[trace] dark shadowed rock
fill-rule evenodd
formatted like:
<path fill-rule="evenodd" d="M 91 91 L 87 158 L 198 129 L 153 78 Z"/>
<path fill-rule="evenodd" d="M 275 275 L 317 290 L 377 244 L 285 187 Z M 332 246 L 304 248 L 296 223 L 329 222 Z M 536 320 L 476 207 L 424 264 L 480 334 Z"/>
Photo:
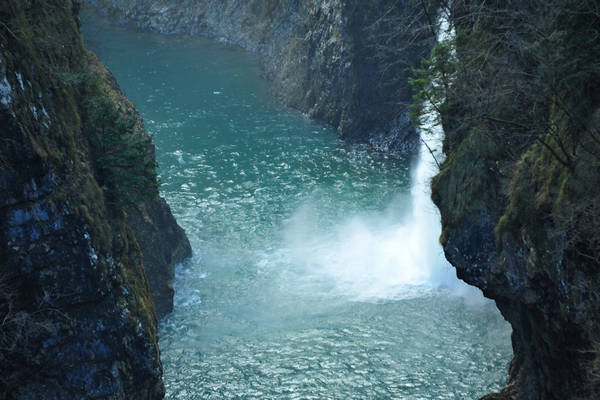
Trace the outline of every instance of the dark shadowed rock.
<path fill-rule="evenodd" d="M 189 254 L 189 246 L 163 200 L 158 199 L 155 186 L 140 190 L 146 201 L 141 207 L 150 222 L 133 230 L 126 219 L 124 209 L 114 202 L 114 186 L 99 183 L 98 160 L 101 152 L 119 151 L 123 149 L 104 149 L 94 144 L 90 112 L 94 99 L 108 97 L 110 107 L 118 107 L 120 101 L 109 88 L 115 86 L 106 75 L 90 73 L 104 67 L 83 47 L 77 19 L 78 2 L 58 0 L 6 0 L 0 6 L 0 344 L 0 399 L 161 399 L 164 395 L 154 302 L 149 290 L 137 235 L 152 242 L 160 251 L 150 257 L 157 260 L 148 264 L 166 270 L 157 279 L 168 287 L 173 263 Z M 137 129 L 132 134 L 146 134 Z"/>
<path fill-rule="evenodd" d="M 587 29 L 600 29 L 600 19 L 586 11 L 595 1 L 573 3 L 553 0 L 537 4 L 535 10 L 524 2 L 456 2 L 455 19 L 457 27 L 456 55 L 460 63 L 454 83 L 460 90 L 451 93 L 443 117 L 446 135 L 444 148 L 448 156 L 432 183 L 432 196 L 442 215 L 442 242 L 446 256 L 456 268 L 459 278 L 482 289 L 485 296 L 494 299 L 500 311 L 513 328 L 512 341 L 514 354 L 505 390 L 483 399 L 555 400 L 600 398 L 600 295 L 600 241 L 598 233 L 600 209 L 597 205 L 600 197 L 600 143 L 596 137 L 600 123 L 600 103 L 597 92 L 600 70 L 590 68 L 581 58 L 600 58 L 600 46 L 586 45 Z M 551 68 L 577 66 L 572 75 L 559 74 L 556 82 L 547 80 L 547 58 L 523 57 L 522 48 L 547 52 L 563 62 L 553 64 Z M 552 42 L 545 42 L 538 37 L 549 26 L 562 26 L 561 35 Z M 488 34 L 516 36 L 516 40 L 499 41 L 497 49 L 491 50 L 485 41 Z M 561 128 L 554 132 L 548 125 L 560 120 Z M 568 162 L 556 156 L 564 150 L 569 156 Z M 473 54 L 482 60 L 473 70 Z M 467 10 L 470 5 L 478 10 L 477 18 Z M 497 15 L 509 15 L 508 20 L 499 22 Z M 561 119 L 567 111 L 571 117 Z M 552 100 L 546 103 L 548 91 Z"/>
<path fill-rule="evenodd" d="M 172 284 L 174 276 L 174 265 L 181 262 L 191 256 L 191 247 L 183 230 L 177 223 L 171 213 L 170 208 L 164 199 L 159 198 L 141 205 L 135 210 L 130 210 L 128 214 L 127 223 L 134 231 L 142 252 L 143 260 L 151 294 L 154 300 L 157 315 L 159 319 L 172 311 L 174 290 Z"/>
<path fill-rule="evenodd" d="M 155 303 L 157 315 L 159 319 L 172 311 L 174 290 L 172 284 L 174 276 L 174 266 L 192 255 L 191 247 L 183 229 L 177 223 L 166 201 L 156 193 L 143 202 L 127 207 L 127 223 L 133 230 L 142 253 L 142 257 L 151 294 Z M 142 117 L 134 106 L 123 93 L 113 75 L 101 62 L 95 54 L 88 52 L 88 62 L 91 69 L 102 77 L 105 89 L 118 106 L 122 113 L 135 119 L 136 123 L 135 128 L 136 134 L 145 136 L 149 133 L 145 130 Z M 154 157 L 154 146 L 147 150 Z"/>

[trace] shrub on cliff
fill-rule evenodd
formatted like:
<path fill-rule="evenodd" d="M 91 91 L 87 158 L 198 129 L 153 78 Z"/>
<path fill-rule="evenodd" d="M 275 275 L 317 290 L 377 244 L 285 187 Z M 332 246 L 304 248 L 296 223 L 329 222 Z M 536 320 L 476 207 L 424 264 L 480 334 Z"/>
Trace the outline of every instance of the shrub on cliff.
<path fill-rule="evenodd" d="M 460 277 L 482 288 L 498 305 L 513 327 L 514 364 L 506 393 L 517 389 L 519 398 L 596 398 L 600 388 L 597 351 L 591 344 L 598 342 L 600 302 L 597 289 L 600 284 L 600 205 L 600 63 L 600 4 L 595 0 L 519 1 L 452 0 L 452 22 L 456 35 L 446 52 L 442 44 L 414 75 L 417 92 L 416 102 L 429 101 L 443 123 L 446 135 L 444 146 L 447 156 L 432 184 L 432 196 L 441 211 L 443 227 L 441 241 L 449 258 L 457 268 Z M 453 65 L 451 78 L 447 86 L 434 84 L 443 76 L 447 65 Z M 415 116 L 421 118 L 425 109 L 417 106 Z"/>
<path fill-rule="evenodd" d="M 421 67 L 412 69 L 412 77 L 408 78 L 413 92 L 413 102 L 409 108 L 409 115 L 415 127 L 429 133 L 433 126 L 441 123 L 440 119 L 442 115 L 450 106 L 449 102 L 451 86 L 456 77 L 458 62 L 454 55 L 455 45 L 453 39 L 446 39 L 435 45 L 430 58 L 421 60 Z"/>
<path fill-rule="evenodd" d="M 588 123 L 598 104 L 597 90 L 600 80 L 600 7 L 596 1 L 590 0 L 541 2 L 524 3 L 515 0 L 502 3 L 456 0 L 451 3 L 452 20 L 456 33 L 455 37 L 438 44 L 429 59 L 423 61 L 421 68 L 413 69 L 412 85 L 414 92 L 413 121 L 423 126 L 422 117 L 432 111 L 449 119 L 453 117 L 446 111 L 456 103 L 464 111 L 459 122 L 464 132 L 477 127 L 496 132 L 502 155 L 513 159 L 534 142 L 540 144 L 561 164 L 573 170 L 579 152 L 590 152 L 589 147 L 580 145 L 588 139 L 600 147 L 600 131 Z M 600 154 L 594 156 L 600 160 Z"/>
<path fill-rule="evenodd" d="M 158 187 L 155 169 L 156 165 L 151 138 L 135 130 L 136 118 L 127 115 L 117 108 L 112 100 L 105 96 L 98 96 L 87 102 L 84 123 L 84 130 L 90 142 L 96 178 L 101 187 L 107 188 L 106 194 L 109 203 L 119 206 L 136 203 L 156 194 Z"/>

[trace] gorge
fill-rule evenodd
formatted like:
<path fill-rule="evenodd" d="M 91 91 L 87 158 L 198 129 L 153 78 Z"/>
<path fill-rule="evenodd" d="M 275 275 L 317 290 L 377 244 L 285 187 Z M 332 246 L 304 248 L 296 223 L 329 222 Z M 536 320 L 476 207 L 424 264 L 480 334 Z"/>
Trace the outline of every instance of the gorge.
<path fill-rule="evenodd" d="M 332 128 L 309 122 L 304 117 L 278 107 L 269 100 L 267 83 L 260 80 L 259 59 L 251 54 L 201 39 L 143 34 L 99 24 L 97 18 L 83 24 L 88 45 L 105 61 L 142 114 L 156 142 L 163 192 L 189 236 L 196 255 L 181 270 L 176 282 L 175 311 L 161 323 L 159 334 L 168 398 L 225 398 L 243 395 L 252 398 L 474 398 L 501 387 L 509 359 L 508 328 L 492 306 L 476 294 L 455 294 L 464 289 L 445 260 L 437 241 L 439 220 L 425 190 L 432 171 L 430 161 L 419 162 L 420 173 L 409 158 L 390 158 L 369 151 L 368 146 L 339 143 Z"/>

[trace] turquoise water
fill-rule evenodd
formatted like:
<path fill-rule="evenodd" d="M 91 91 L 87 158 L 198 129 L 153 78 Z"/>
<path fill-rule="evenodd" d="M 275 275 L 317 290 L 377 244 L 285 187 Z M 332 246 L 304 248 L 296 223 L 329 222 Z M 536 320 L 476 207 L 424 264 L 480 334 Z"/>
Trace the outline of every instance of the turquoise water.
<path fill-rule="evenodd" d="M 414 211 L 415 181 L 412 163 L 371 153 L 364 147 L 339 143 L 333 130 L 283 108 L 269 98 L 256 56 L 205 39 L 161 36 L 115 28 L 95 18 L 84 19 L 85 40 L 114 73 L 121 86 L 140 111 L 156 143 L 162 193 L 189 237 L 195 254 L 190 261 L 177 267 L 175 311 L 160 323 L 160 343 L 168 399 L 472 399 L 503 386 L 510 357 L 510 328 L 492 304 L 459 283 L 435 243 L 437 234 Z M 429 245 L 412 239 L 429 235 Z"/>

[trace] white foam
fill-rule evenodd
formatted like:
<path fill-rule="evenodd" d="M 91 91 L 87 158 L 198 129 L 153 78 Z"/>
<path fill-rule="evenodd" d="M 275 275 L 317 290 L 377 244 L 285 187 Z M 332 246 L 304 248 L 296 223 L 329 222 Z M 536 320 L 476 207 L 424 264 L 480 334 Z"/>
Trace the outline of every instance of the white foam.
<path fill-rule="evenodd" d="M 390 204 L 387 210 L 377 215 L 356 215 L 331 226 L 320 226 L 317 201 L 308 200 L 299 208 L 288 222 L 285 234 L 287 249 L 293 263 L 316 280 L 329 280 L 333 285 L 333 293 L 359 300 L 381 300 L 420 296 L 428 293 L 435 288 L 446 288 L 477 303 L 484 301 L 480 291 L 467 285 L 456 277 L 456 271 L 446 260 L 438 240 L 441 233 L 440 213 L 431 200 L 430 180 L 439 171 L 435 159 L 441 163 L 443 130 L 431 115 L 425 130 L 429 135 L 423 135 L 417 165 L 413 170 L 410 197 L 399 197 Z M 441 22 L 440 37 L 447 37 L 449 30 L 448 23 Z"/>
<path fill-rule="evenodd" d="M 333 294 L 346 296 L 359 301 L 375 301 L 419 296 L 428 293 L 430 289 L 440 287 L 459 288 L 464 285 L 456 278 L 454 269 L 446 262 L 437 239 L 440 232 L 439 214 L 428 198 L 425 181 L 421 180 L 412 189 L 412 203 L 405 198 L 397 198 L 387 210 L 378 215 L 356 215 L 331 226 L 319 226 L 317 204 L 309 200 L 300 207 L 288 222 L 285 233 L 288 255 L 295 266 L 320 283 L 327 279 L 333 286 Z M 398 207 L 397 202 L 405 202 L 405 208 Z M 417 168 L 417 174 L 423 169 Z"/>
<path fill-rule="evenodd" d="M 179 164 L 185 164 L 185 161 L 183 157 L 183 151 L 181 150 L 177 150 L 172 153 L 172 154 L 177 157 L 177 160 Z"/>

